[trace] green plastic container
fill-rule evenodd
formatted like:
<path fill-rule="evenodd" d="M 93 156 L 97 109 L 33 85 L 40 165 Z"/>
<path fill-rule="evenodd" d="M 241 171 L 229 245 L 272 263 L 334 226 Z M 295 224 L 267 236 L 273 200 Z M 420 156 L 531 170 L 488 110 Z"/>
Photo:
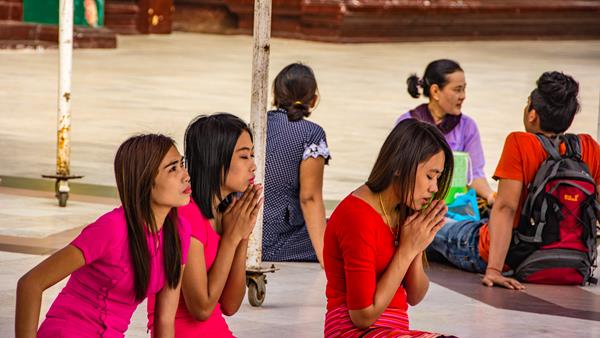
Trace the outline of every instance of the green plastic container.
<path fill-rule="evenodd" d="M 446 204 L 451 204 L 455 199 L 457 195 L 463 194 L 468 191 L 469 180 L 472 175 L 471 172 L 471 163 L 469 154 L 465 152 L 458 152 L 453 152 L 454 164 L 454 168 L 453 175 L 448 193 L 444 200 L 445 200 Z"/>
<path fill-rule="evenodd" d="M 59 1 L 45 0 L 23 0 L 23 21 L 26 22 L 46 24 L 58 24 Z M 90 27 L 85 17 L 84 0 L 74 0 L 74 16 L 73 21 L 74 25 Z M 96 27 L 100 27 L 104 25 L 104 14 L 105 0 L 94 0 L 97 11 L 97 18 Z"/>

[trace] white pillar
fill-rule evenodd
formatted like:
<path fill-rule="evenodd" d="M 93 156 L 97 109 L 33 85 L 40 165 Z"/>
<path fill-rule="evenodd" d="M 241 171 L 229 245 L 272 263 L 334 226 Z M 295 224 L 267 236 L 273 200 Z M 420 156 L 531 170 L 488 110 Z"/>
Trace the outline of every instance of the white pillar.
<path fill-rule="evenodd" d="M 57 175 L 62 176 L 66 176 L 70 175 L 70 140 L 71 118 L 71 86 L 72 64 L 73 32 L 73 0 L 60 0 L 59 9 L 59 87 L 58 110 L 57 149 Z M 60 182 L 59 190 L 69 192 L 67 179 Z"/>
<path fill-rule="evenodd" d="M 270 45 L 271 21 L 271 0 L 255 0 L 254 13 L 254 39 L 253 62 L 251 97 L 251 126 L 254 135 L 255 159 L 257 167 L 256 174 L 256 182 L 264 182 L 266 146 L 266 114 L 268 94 L 268 72 Z M 248 252 L 246 264 L 247 268 L 259 269 L 262 259 L 262 239 L 263 211 L 261 210 L 257 219 L 257 223 L 249 240 Z"/>

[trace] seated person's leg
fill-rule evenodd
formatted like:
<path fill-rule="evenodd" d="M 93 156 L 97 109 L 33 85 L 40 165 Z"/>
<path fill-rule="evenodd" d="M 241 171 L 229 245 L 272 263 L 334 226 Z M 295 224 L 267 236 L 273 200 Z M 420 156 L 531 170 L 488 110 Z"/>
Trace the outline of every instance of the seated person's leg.
<path fill-rule="evenodd" d="M 433 241 L 428 248 L 427 252 L 435 251 L 441 255 L 453 265 L 461 269 L 472 272 L 485 272 L 486 264 L 481 258 L 478 251 L 479 234 L 479 230 L 484 222 L 466 221 L 456 222 L 448 218 L 446 223 L 437 233 Z"/>

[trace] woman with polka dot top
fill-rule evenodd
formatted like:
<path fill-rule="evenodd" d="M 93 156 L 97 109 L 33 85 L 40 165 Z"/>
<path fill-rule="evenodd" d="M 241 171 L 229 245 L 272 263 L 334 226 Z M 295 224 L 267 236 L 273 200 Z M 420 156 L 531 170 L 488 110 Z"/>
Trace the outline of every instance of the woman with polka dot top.
<path fill-rule="evenodd" d="M 265 198 L 263 232 L 263 261 L 317 261 L 322 264 L 323 239 L 326 223 L 322 191 L 324 166 L 329 162 L 330 155 L 324 130 L 316 123 L 306 120 L 318 100 L 318 90 L 315 77 L 311 67 L 298 63 L 293 63 L 282 69 L 273 82 L 274 105 L 276 109 L 268 112 L 265 178 Z"/>

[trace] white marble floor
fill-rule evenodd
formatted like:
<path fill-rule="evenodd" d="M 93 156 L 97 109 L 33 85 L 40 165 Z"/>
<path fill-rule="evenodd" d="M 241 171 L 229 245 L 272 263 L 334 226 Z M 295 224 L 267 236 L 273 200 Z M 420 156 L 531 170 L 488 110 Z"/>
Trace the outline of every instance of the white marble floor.
<path fill-rule="evenodd" d="M 311 119 L 323 126 L 327 133 L 333 159 L 326 169 L 324 191 L 326 200 L 340 200 L 366 178 L 382 142 L 397 116 L 423 101 L 409 98 L 404 81 L 412 71 L 421 75 L 429 61 L 439 58 L 451 58 L 460 62 L 465 70 L 468 86 L 464 112 L 478 121 L 487 162 L 486 171 L 488 177 L 492 176 L 506 135 L 513 130 L 522 130 L 522 110 L 535 81 L 544 70 L 560 70 L 572 75 L 580 82 L 582 108 L 571 130 L 596 135 L 600 80 L 600 41 L 564 41 L 438 42 L 374 44 L 332 44 L 280 39 L 273 39 L 271 47 L 270 80 L 288 63 L 302 61 L 314 67 L 319 85 L 320 102 Z M 74 57 L 72 102 L 72 173 L 85 176 L 80 182 L 114 186 L 112 162 L 118 144 L 131 134 L 142 132 L 163 132 L 176 137 L 181 148 L 183 131 L 192 117 L 200 113 L 227 111 L 249 120 L 252 40 L 246 36 L 227 36 L 178 33 L 165 36 L 119 36 L 117 50 L 75 50 Z M 0 175 L 33 177 L 54 172 L 55 164 L 58 52 L 54 50 L 30 51 L 4 51 L 0 52 L 0 142 Z"/>
<path fill-rule="evenodd" d="M 560 70 L 572 75 L 580 82 L 582 110 L 575 119 L 572 130 L 596 135 L 600 80 L 600 41 L 439 42 L 342 45 L 276 39 L 272 41 L 270 79 L 289 62 L 302 61 L 314 67 L 319 84 L 321 100 L 311 119 L 322 125 L 327 132 L 333 159 L 325 174 L 325 198 L 338 201 L 366 178 L 381 144 L 396 117 L 422 101 L 411 99 L 406 92 L 404 81 L 411 71 L 421 74 L 428 61 L 443 57 L 457 59 L 466 71 L 468 90 L 464 111 L 478 122 L 486 155 L 488 177 L 492 175 L 506 134 L 513 130 L 521 130 L 522 109 L 537 77 L 545 70 Z M 142 132 L 160 132 L 172 135 L 180 143 L 186 124 L 195 114 L 228 111 L 249 119 L 251 52 L 251 38 L 243 36 L 222 36 L 179 33 L 167 36 L 120 36 L 117 50 L 76 50 L 74 58 L 72 140 L 72 174 L 84 175 L 83 183 L 114 185 L 112 162 L 118 144 L 131 134 Z M 0 175 L 36 178 L 54 171 L 56 135 L 57 51 L 3 51 L 0 57 Z M 454 334 L 463 337 L 600 337 L 600 325 L 594 321 L 498 309 L 434 283 L 425 301 L 409 311 L 413 328 Z M 252 308 L 245 302 L 240 312 L 228 320 L 233 332 L 240 337 L 321 337 L 325 307 L 325 276 L 315 264 L 280 264 L 281 270 L 268 276 L 267 298 L 262 308 Z M 55 200 L 0 194 L 0 235 L 37 239 L 88 223 L 112 207 L 70 200 L 68 208 L 59 210 Z M 13 337 L 15 285 L 19 277 L 45 257 L 0 251 L 0 337 Z M 146 337 L 143 305 L 134 316 L 127 337 Z M 42 314 L 46 311 L 64 281 L 45 293 Z M 598 286 L 590 292 L 598 298 Z"/>
<path fill-rule="evenodd" d="M 70 200 L 68 208 L 61 208 L 57 207 L 57 202 L 53 199 L 36 197 L 18 196 L 5 193 L 0 193 L 0 235 L 21 237 L 28 238 L 43 238 L 71 229 L 89 224 L 103 214 L 111 210 L 113 207 L 105 205 L 75 201 Z"/>
<path fill-rule="evenodd" d="M 436 284 L 432 283 L 428 294 L 422 303 L 410 309 L 409 314 L 412 328 L 452 334 L 462 337 L 570 337 L 592 338 L 600 336 L 600 326 L 597 321 L 586 320 L 499 309 L 462 295 Z M 315 263 L 279 263 L 280 270 L 273 274 L 268 275 L 267 293 L 264 305 L 259 308 L 251 307 L 246 300 L 237 314 L 226 319 L 233 333 L 238 337 L 293 338 L 317 337 L 322 336 L 326 300 L 324 294 L 326 279 L 323 271 Z M 18 277 L 46 257 L 12 253 L 0 252 L 0 305 L 0 337 L 13 337 L 15 288 Z M 126 337 L 148 337 L 145 328 L 146 321 L 145 304 L 141 304 L 135 312 Z M 46 312 L 53 299 L 64 285 L 65 280 L 45 292 L 43 299 L 42 314 Z M 472 286 L 484 288 L 478 284 Z"/>
<path fill-rule="evenodd" d="M 491 306 L 477 299 L 443 286 L 448 283 L 439 281 L 443 284 L 432 283 L 426 300 L 409 311 L 412 328 L 452 334 L 462 337 L 596 337 L 600 335 L 600 317 L 595 321 L 543 314 L 552 312 L 554 306 L 561 306 L 569 309 L 577 305 L 577 300 L 561 296 L 565 289 L 539 286 L 530 286 L 523 295 L 498 288 L 490 289 L 478 289 L 489 296 L 509 297 L 515 299 L 531 296 L 544 300 L 540 312 L 539 301 L 532 305 L 538 313 L 508 310 Z M 240 337 L 322 337 L 325 308 L 325 275 L 318 265 L 313 263 L 276 263 L 280 270 L 268 275 L 267 294 L 265 302 L 261 308 L 251 307 L 246 300 L 238 313 L 227 320 L 233 332 Z M 5 192 L 0 194 L 0 217 L 2 225 L 1 235 L 20 237 L 24 243 L 34 238 L 41 238 L 48 233 L 56 234 L 77 227 L 94 219 L 112 206 L 105 204 L 71 201 L 68 208 L 59 210 L 52 198 L 24 196 Z M 4 252 L 0 251 L 0 330 L 0 337 L 12 337 L 13 333 L 16 283 L 19 277 L 48 256 Z M 145 326 L 145 305 L 141 305 L 135 313 L 126 337 L 147 337 Z M 66 281 L 66 279 L 45 292 L 41 312 L 42 318 Z M 600 286 L 587 286 L 577 297 L 592 297 L 586 304 L 600 304 Z M 464 279 L 465 287 L 476 289 L 485 287 L 479 285 L 477 276 L 458 271 Z M 48 217 L 64 221 L 48 227 L 44 224 Z M 600 271 L 596 271 L 596 276 L 600 277 Z"/>
<path fill-rule="evenodd" d="M 516 299 L 528 296 L 536 297 L 544 301 L 540 314 L 539 302 L 531 305 L 536 311 L 527 312 L 508 310 L 488 305 L 484 302 L 447 287 L 445 281 L 440 284 L 432 283 L 427 296 L 423 302 L 409 311 L 412 328 L 452 334 L 462 337 L 598 337 L 600 333 L 600 317 L 594 321 L 543 314 L 552 312 L 552 307 L 561 306 L 570 309 L 577 306 L 577 300 L 564 297 L 565 288 L 550 288 L 543 286 L 530 286 L 521 294 L 498 288 L 486 289 L 478 283 L 477 276 L 458 271 L 464 279 L 464 286 L 478 290 L 490 297 L 498 296 Z M 326 280 L 323 270 L 315 263 L 276 263 L 280 270 L 267 276 L 268 283 L 265 303 L 259 308 L 250 307 L 246 299 L 238 313 L 227 320 L 233 332 L 240 337 L 322 337 L 326 301 L 324 292 Z M 3 221 L 2 234 L 21 237 L 24 243 L 47 233 L 59 233 L 79 226 L 81 222 L 89 222 L 110 208 L 111 205 L 71 201 L 68 208 L 60 210 L 63 222 L 47 229 L 44 223 L 48 214 L 55 216 L 58 209 L 53 198 L 24 196 L 4 192 L 0 194 L 0 217 Z M 45 255 L 30 255 L 0 251 L 0 333 L 0 337 L 12 337 L 13 333 L 16 283 L 19 277 L 46 257 Z M 134 315 L 126 337 L 147 337 L 145 326 L 146 320 L 145 307 L 142 303 Z M 42 318 L 66 281 L 66 279 L 45 292 L 41 312 Z M 586 286 L 577 297 L 592 297 L 586 304 L 600 304 L 600 286 Z M 30 229 L 25 234 L 21 228 Z M 600 277 L 598 269 L 595 276 Z"/>

